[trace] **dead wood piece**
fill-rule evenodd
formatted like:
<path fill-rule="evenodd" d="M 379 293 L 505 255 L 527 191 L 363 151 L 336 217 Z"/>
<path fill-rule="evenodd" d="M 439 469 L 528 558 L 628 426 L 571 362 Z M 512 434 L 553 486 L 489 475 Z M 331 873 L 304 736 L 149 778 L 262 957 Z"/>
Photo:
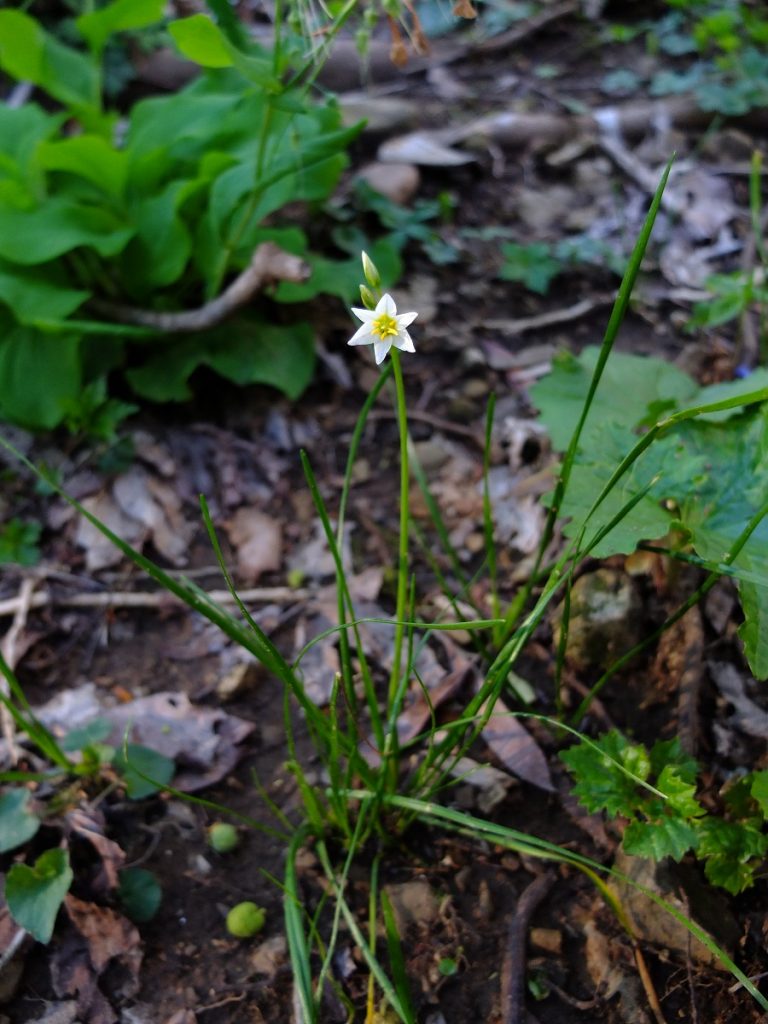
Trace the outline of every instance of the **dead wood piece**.
<path fill-rule="evenodd" d="M 286 252 L 268 241 L 256 247 L 249 264 L 219 296 L 196 309 L 168 313 L 138 308 L 98 298 L 90 299 L 89 306 L 96 312 L 122 323 L 154 329 L 166 333 L 198 332 L 211 328 L 221 323 L 251 299 L 253 295 L 270 283 L 278 281 L 303 282 L 311 273 L 306 263 L 298 257 Z"/>
<path fill-rule="evenodd" d="M 678 711 L 678 736 L 683 750 L 690 756 L 695 756 L 700 732 L 698 707 L 704 666 L 703 661 L 704 637 L 700 607 L 694 606 L 662 635 L 653 667 L 653 673 L 663 693 L 676 691 Z"/>
<path fill-rule="evenodd" d="M 0 653 L 6 666 L 12 673 L 23 652 L 20 648 L 19 640 L 24 629 L 34 598 L 34 591 L 37 581 L 32 577 L 26 577 L 22 582 L 14 611 L 14 619 L 9 629 L 0 642 Z M 9 755 L 13 764 L 17 762 L 20 753 L 15 741 L 14 720 L 7 705 L 4 701 L 0 706 L 0 730 L 7 746 Z M 10 684 L 4 674 L 0 682 L 0 693 L 8 695 Z"/>
<path fill-rule="evenodd" d="M 582 300 L 568 307 L 550 311 L 534 316 L 515 319 L 492 319 L 483 321 L 482 326 L 488 329 L 501 331 L 507 335 L 515 335 L 563 323 L 567 323 L 585 316 L 597 309 L 613 303 L 614 298 L 605 296 Z"/>
<path fill-rule="evenodd" d="M 103 609 L 110 608 L 170 608 L 182 603 L 181 599 L 164 591 L 156 592 L 107 592 L 58 595 L 53 593 L 39 592 L 30 596 L 27 610 L 50 606 Z M 290 604 L 306 599 L 309 592 L 305 589 L 283 587 L 264 587 L 240 590 L 238 596 L 245 603 L 263 603 Z M 0 618 L 17 613 L 22 604 L 22 597 L 15 597 L 0 602 Z M 237 599 L 228 591 L 207 591 L 207 598 L 214 604 L 235 604 Z"/>
<path fill-rule="evenodd" d="M 502 966 L 501 989 L 501 1002 L 502 1024 L 526 1024 L 525 992 L 526 939 L 531 917 L 553 886 L 556 879 L 554 872 L 548 872 L 538 876 L 528 885 L 519 898 L 508 931 L 507 944 Z"/>

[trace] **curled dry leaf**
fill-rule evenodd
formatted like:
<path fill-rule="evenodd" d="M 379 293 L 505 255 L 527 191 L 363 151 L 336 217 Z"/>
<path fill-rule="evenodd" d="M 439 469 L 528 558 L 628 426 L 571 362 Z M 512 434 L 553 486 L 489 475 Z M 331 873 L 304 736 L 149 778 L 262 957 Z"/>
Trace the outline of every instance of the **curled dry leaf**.
<path fill-rule="evenodd" d="M 140 549 L 149 540 L 161 555 L 176 566 L 184 564 L 194 527 L 184 519 L 181 509 L 181 501 L 173 486 L 135 464 L 110 485 L 98 493 L 83 500 L 83 507 L 125 541 Z M 78 516 L 75 541 L 86 553 L 86 566 L 89 571 L 95 571 L 118 564 L 123 558 L 122 553 L 83 516 Z"/>
<path fill-rule="evenodd" d="M 482 737 L 492 751 L 509 772 L 547 792 L 555 792 L 546 758 L 538 744 L 517 718 L 514 717 L 500 699 L 496 704 L 491 715 L 482 731 Z"/>
<path fill-rule="evenodd" d="M 105 836 L 104 831 L 105 824 L 103 816 L 98 811 L 88 807 L 75 807 L 67 812 L 65 820 L 69 829 L 92 845 L 100 857 L 107 890 L 116 890 L 119 885 L 118 873 L 125 862 L 125 853 L 119 845 Z"/>
<path fill-rule="evenodd" d="M 235 549 L 239 574 L 248 583 L 255 583 L 262 574 L 279 570 L 282 563 L 282 528 L 278 522 L 271 517 L 253 508 L 241 507 L 234 515 L 226 527 L 229 538 Z"/>

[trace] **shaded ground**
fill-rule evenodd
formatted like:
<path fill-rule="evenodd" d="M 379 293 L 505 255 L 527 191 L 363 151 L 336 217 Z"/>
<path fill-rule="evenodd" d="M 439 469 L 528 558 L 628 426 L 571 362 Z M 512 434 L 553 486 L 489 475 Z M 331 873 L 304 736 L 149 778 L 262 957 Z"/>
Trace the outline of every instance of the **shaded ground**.
<path fill-rule="evenodd" d="M 496 465 L 506 465 L 504 419 L 531 414 L 526 386 L 544 372 L 555 350 L 600 342 L 617 279 L 610 271 L 581 268 L 561 276 L 545 299 L 499 278 L 499 237 L 520 242 L 558 240 L 566 230 L 589 230 L 626 255 L 645 211 L 648 194 L 607 156 L 604 146 L 574 131 L 575 155 L 564 155 L 533 133 L 514 148 L 491 138 L 472 148 L 477 161 L 459 167 L 422 167 L 421 196 L 452 193 L 455 213 L 440 235 L 457 249 L 457 262 L 436 268 L 414 245 L 409 251 L 402 307 L 418 309 L 417 355 L 406 364 L 413 433 L 456 544 L 475 565 L 483 532 L 479 483 L 485 406 L 491 390 L 499 396 Z M 196 494 L 206 493 L 216 522 L 229 525 L 225 554 L 235 566 L 245 546 L 231 530 L 239 510 L 255 510 L 279 557 L 275 565 L 238 578 L 264 590 L 251 604 L 259 620 L 289 655 L 328 624 L 329 575 L 296 452 L 307 449 L 327 502 L 335 508 L 350 434 L 362 400 L 375 378 L 371 364 L 343 350 L 350 322 L 337 308 L 314 312 L 328 353 L 315 387 L 294 407 L 257 388 L 243 393 L 201 377 L 199 406 L 176 417 L 165 411 L 138 417 L 136 494 L 157 478 L 181 497 L 181 506 L 158 498 L 171 532 L 183 531 L 193 570 L 213 564 L 196 509 Z M 133 863 L 150 868 L 160 880 L 164 898 L 157 918 L 141 928 L 145 954 L 137 993 L 122 995 L 120 980 L 105 975 L 101 983 L 120 1021 L 172 1024 L 290 1020 L 291 974 L 282 940 L 280 891 L 263 875 L 282 876 L 284 844 L 251 830 L 233 854 L 213 854 L 204 831 L 216 812 L 169 797 L 138 804 L 104 804 L 108 830 Z M 109 702 L 170 690 L 255 724 L 236 770 L 202 795 L 273 826 L 251 777 L 254 772 L 271 799 L 290 817 L 299 805 L 283 741 L 283 701 L 274 681 L 248 668 L 193 615 L 149 600 L 144 608 L 79 609 L 52 604 L 27 616 L 19 676 L 34 706 L 89 679 Z M 421 1019 L 432 1024 L 500 1020 L 509 923 L 520 895 L 540 868 L 506 852 L 422 831 L 413 833 L 387 860 L 384 882 L 405 892 L 401 933 Z M 595 89 L 596 73 L 643 57 L 641 50 L 596 47 L 590 26 L 567 17 L 512 51 L 468 59 L 384 88 L 383 93 L 408 94 L 408 129 L 507 107 L 560 114 L 574 96 L 589 109 L 606 101 Z M 540 1024 L 644 1022 L 654 1019 L 635 967 L 634 953 L 587 881 L 562 868 L 535 914 L 528 952 L 529 976 L 547 998 L 529 1004 Z M 694 217 L 662 215 L 656 248 L 619 347 L 676 359 L 702 380 L 725 379 L 745 356 L 745 342 L 729 329 L 689 337 L 680 327 L 688 308 L 680 291 L 701 286 L 696 254 L 719 239 L 717 218 L 693 229 Z M 395 424 L 388 399 L 378 405 L 364 439 L 350 514 L 354 568 L 372 608 L 392 609 L 391 582 L 375 570 L 393 564 L 397 481 Z M 731 976 L 697 964 L 691 949 L 644 944 L 646 963 L 666 1020 L 705 1024 L 762 1019 L 751 999 L 733 989 Z M 516 780 L 491 815 L 506 824 L 606 861 L 614 855 L 617 836 L 581 819 L 566 798 L 569 787 L 549 734 L 532 728 L 554 774 L 555 793 Z M 644 741 L 680 731 L 680 708 L 674 677 L 651 657 L 608 687 L 589 724 L 614 724 Z M 45 571 L 39 588 L 59 597 L 77 593 L 152 591 L 122 564 L 100 569 L 97 588 L 71 522 L 55 507 L 46 513 Z M 710 137 L 696 167 L 732 162 L 727 172 L 709 170 L 690 202 L 697 212 L 726 209 L 736 237 L 746 232 L 744 162 L 764 138 L 748 124 Z M 765 882 L 723 908 L 709 892 L 700 903 L 715 906 L 723 940 L 749 976 L 764 972 Z M 48 956 L 36 946 L 5 1015 L 13 1022 L 44 1020 L 52 995 Z M 706 653 L 739 665 L 732 595 L 723 584 L 702 620 Z M 702 666 L 696 718 L 697 756 L 721 772 L 712 726 L 726 708 Z M 520 667 L 543 710 L 551 710 L 552 629 L 544 626 Z M 78 456 L 35 441 L 32 454 L 61 465 L 65 482 L 79 495 L 104 496 L 103 477 L 77 467 Z M 259 941 L 240 943 L 225 934 L 225 910 L 245 898 L 267 907 L 267 927 Z M 630 152 L 655 170 L 673 147 L 693 154 L 702 136 L 650 129 Z M 334 965 L 363 1021 L 367 980 L 358 950 L 344 938 Z M 533 512 L 514 524 L 499 568 L 511 591 L 524 570 L 520 545 L 537 520 Z M 674 596 L 640 579 L 643 627 L 658 625 Z M 534 496 L 549 487 L 546 450 L 532 443 L 523 455 Z M 727 767 L 753 767 L 765 758 L 764 743 L 737 735 Z M 596 305 L 544 328 L 521 326 L 520 319 L 567 308 L 587 297 Z M 305 668 L 319 700 L 327 696 L 334 665 L 321 654 Z M 11 488 L 8 508 L 26 516 L 40 506 L 21 478 Z M 314 855 L 308 850 L 301 879 L 308 908 L 320 895 Z M 352 904 L 365 916 L 368 887 L 363 874 L 351 877 Z M 404 124 L 362 140 L 355 163 L 372 158 L 376 144 Z M 347 1020 L 343 1005 L 328 991 L 327 1021 Z M 11 569 L 3 573 L 3 598 L 17 593 L 21 577 Z M 569 672 L 572 704 L 591 680 Z M 438 593 L 423 559 L 417 565 L 429 597 Z M 221 586 L 216 569 L 198 578 L 206 589 Z M 427 511 L 414 493 L 414 516 L 427 529 Z M 474 809 L 477 797 L 463 788 L 457 805 Z M 149 530 L 148 550 L 163 549 L 163 538 Z M 555 78 L 536 77 L 541 66 L 557 66 Z M 447 713 L 456 713 L 465 694 L 458 692 Z"/>

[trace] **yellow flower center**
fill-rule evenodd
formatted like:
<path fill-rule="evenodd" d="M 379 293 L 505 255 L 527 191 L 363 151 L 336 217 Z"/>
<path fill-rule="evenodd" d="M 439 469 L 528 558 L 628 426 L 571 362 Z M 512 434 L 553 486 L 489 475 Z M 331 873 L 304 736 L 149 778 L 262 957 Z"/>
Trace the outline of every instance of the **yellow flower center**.
<path fill-rule="evenodd" d="M 398 334 L 398 327 L 397 322 L 394 317 L 386 313 L 383 313 L 375 319 L 372 324 L 372 333 L 378 335 L 383 341 L 390 337 L 396 337 Z"/>

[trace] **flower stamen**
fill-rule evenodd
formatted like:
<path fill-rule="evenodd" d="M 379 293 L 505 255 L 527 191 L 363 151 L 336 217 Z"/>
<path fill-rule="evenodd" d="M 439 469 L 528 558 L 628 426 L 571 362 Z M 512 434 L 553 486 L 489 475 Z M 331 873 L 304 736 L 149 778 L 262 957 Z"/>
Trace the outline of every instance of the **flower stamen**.
<path fill-rule="evenodd" d="M 383 313 L 371 323 L 371 331 L 383 340 L 392 337 L 397 337 L 398 333 L 398 324 L 395 318 L 387 313 Z"/>

